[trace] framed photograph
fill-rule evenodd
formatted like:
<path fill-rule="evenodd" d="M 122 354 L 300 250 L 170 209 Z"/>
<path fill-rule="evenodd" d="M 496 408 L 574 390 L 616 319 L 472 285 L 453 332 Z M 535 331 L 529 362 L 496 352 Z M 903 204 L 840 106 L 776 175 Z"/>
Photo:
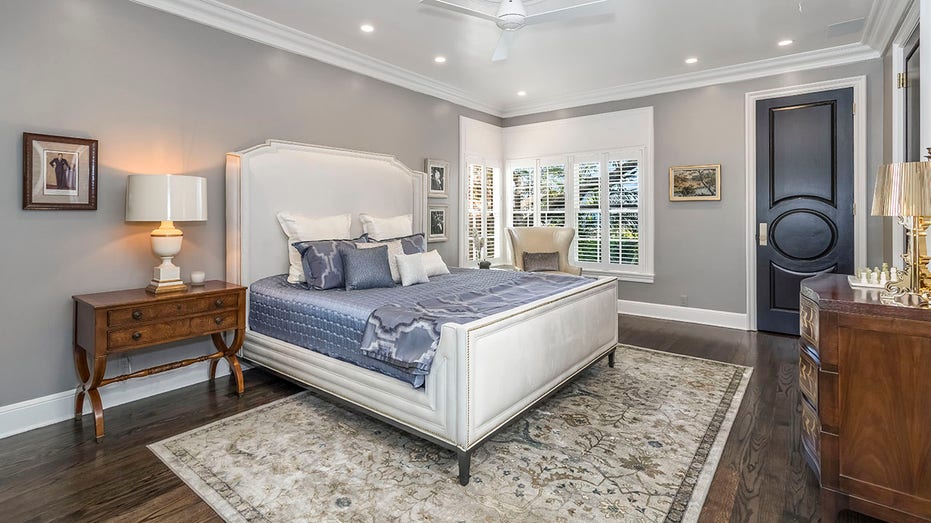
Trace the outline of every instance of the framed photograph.
<path fill-rule="evenodd" d="M 429 229 L 427 237 L 427 242 L 441 242 L 448 241 L 447 229 L 448 225 L 447 221 L 448 209 L 447 205 L 429 206 Z"/>
<path fill-rule="evenodd" d="M 721 200 L 721 165 L 716 163 L 711 165 L 678 166 L 669 168 L 669 201 L 688 201 Z"/>
<path fill-rule="evenodd" d="M 27 133 L 23 133 L 23 210 L 97 210 L 97 172 L 98 142 L 94 140 Z"/>
<path fill-rule="evenodd" d="M 448 198 L 449 194 L 448 188 L 449 184 L 448 176 L 449 174 L 449 162 L 441 160 L 431 159 L 426 159 L 425 164 L 425 171 L 429 179 L 429 189 L 428 196 L 432 198 Z"/>

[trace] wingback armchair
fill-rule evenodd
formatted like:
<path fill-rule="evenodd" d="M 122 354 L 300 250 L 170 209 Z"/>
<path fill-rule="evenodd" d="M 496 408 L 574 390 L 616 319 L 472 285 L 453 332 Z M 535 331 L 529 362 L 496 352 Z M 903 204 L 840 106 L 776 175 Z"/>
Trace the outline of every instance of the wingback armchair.
<path fill-rule="evenodd" d="M 523 253 L 528 252 L 559 252 L 559 271 L 578 276 L 582 271 L 581 267 L 571 265 L 569 261 L 569 250 L 575 235 L 575 229 L 566 227 L 511 227 L 507 229 L 512 249 L 514 265 L 520 270 L 524 270 L 523 263 Z"/>

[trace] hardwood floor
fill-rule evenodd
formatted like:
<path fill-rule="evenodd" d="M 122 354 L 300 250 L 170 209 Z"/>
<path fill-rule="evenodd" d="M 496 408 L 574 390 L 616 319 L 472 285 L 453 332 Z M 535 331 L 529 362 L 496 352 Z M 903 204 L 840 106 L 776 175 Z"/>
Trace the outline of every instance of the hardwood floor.
<path fill-rule="evenodd" d="M 81 423 L 67 421 L 0 440 L 0 521 L 220 521 L 210 508 L 148 450 L 145 445 L 297 392 L 302 389 L 256 369 L 245 372 L 246 394 L 237 398 L 234 383 L 221 378 L 215 384 L 203 383 L 106 410 L 106 436 L 101 444 L 95 444 L 93 418 L 86 415 Z M 817 482 L 802 460 L 799 438 L 800 407 L 798 402 L 796 338 L 626 316 L 620 316 L 620 342 L 754 367 L 754 371 L 701 514 L 701 521 L 819 521 Z M 846 512 L 842 521 L 868 522 L 874 520 Z"/>

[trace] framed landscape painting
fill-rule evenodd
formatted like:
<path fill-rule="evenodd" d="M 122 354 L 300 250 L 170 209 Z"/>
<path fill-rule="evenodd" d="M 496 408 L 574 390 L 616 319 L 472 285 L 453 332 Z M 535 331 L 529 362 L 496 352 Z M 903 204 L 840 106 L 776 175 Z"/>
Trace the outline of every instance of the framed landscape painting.
<path fill-rule="evenodd" d="M 712 164 L 710 165 L 678 166 L 669 168 L 669 201 L 688 201 L 721 200 L 721 164 Z"/>
<path fill-rule="evenodd" d="M 97 166 L 98 142 L 94 140 L 27 133 L 23 133 L 23 210 L 97 210 Z"/>

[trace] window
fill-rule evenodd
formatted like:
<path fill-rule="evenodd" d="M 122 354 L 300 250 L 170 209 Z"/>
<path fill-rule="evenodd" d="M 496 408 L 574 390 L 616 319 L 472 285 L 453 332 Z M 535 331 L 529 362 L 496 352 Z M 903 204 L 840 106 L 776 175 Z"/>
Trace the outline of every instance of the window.
<path fill-rule="evenodd" d="M 489 259 L 494 259 L 498 257 L 498 248 L 499 226 L 495 210 L 496 194 L 495 172 L 493 168 L 479 163 L 469 163 L 468 168 L 469 176 L 467 198 L 468 250 L 467 261 L 477 261 L 482 258 Z M 474 236 L 476 232 L 485 238 L 484 253 L 480 252 L 474 242 Z"/>
<path fill-rule="evenodd" d="M 644 215 L 639 202 L 647 181 L 642 176 L 645 148 L 626 149 L 593 153 L 569 154 L 559 159 L 522 160 L 509 162 L 509 224 L 516 226 L 573 226 L 577 231 L 573 249 L 574 262 L 589 270 L 628 275 L 628 279 L 636 281 L 652 281 L 652 267 L 644 253 L 646 246 L 643 233 Z"/>

